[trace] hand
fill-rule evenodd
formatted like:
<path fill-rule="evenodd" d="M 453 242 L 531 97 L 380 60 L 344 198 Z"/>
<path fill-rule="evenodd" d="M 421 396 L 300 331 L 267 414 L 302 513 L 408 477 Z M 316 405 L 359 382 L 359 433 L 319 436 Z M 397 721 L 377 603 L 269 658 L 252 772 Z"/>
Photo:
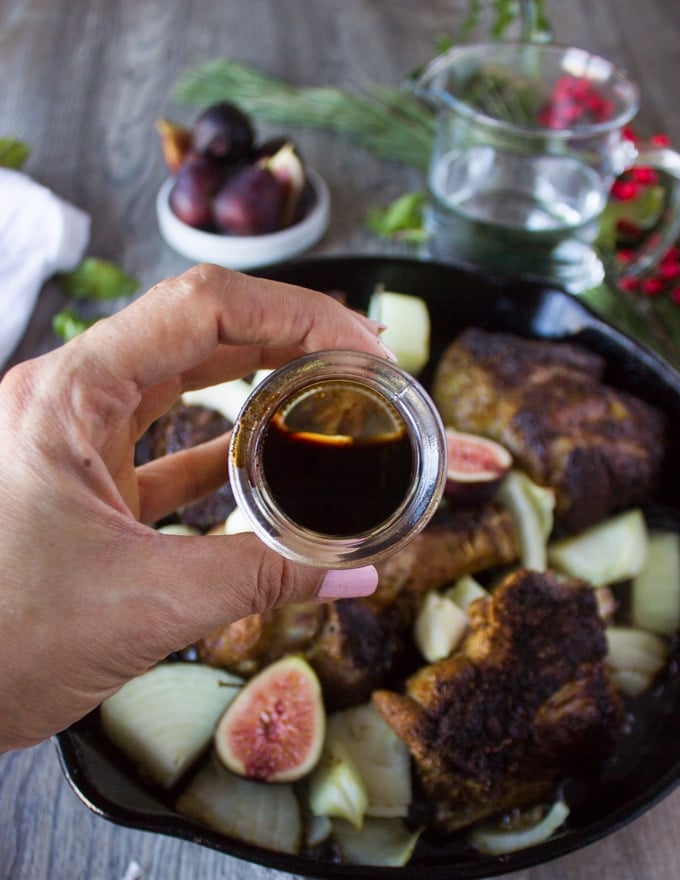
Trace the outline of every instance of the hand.
<path fill-rule="evenodd" d="M 4 444 L 0 467 L 0 551 L 3 562 L 0 607 L 3 634 L 0 643 L 0 750 L 36 744 L 84 715 L 131 678 L 215 628 L 264 609 L 289 602 L 370 593 L 378 583 L 374 568 L 328 573 L 291 563 L 269 550 L 253 534 L 224 537 L 181 537 L 164 535 L 146 525 L 213 490 L 225 480 L 228 436 L 135 468 L 133 447 L 150 423 L 167 410 L 183 391 L 278 366 L 296 355 L 326 348 L 350 348 L 384 356 L 374 323 L 325 296 L 288 285 L 255 279 L 212 266 L 199 266 L 180 276 L 161 283 L 121 312 L 98 323 L 65 346 L 13 368 L 0 383 L 0 427 Z"/>

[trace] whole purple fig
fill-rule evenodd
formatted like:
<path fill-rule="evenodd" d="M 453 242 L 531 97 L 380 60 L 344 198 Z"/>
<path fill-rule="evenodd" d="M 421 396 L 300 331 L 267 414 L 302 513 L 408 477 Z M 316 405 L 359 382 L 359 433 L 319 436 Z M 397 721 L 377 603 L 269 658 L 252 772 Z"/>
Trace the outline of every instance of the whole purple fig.
<path fill-rule="evenodd" d="M 231 163 L 247 159 L 252 153 L 254 141 L 254 133 L 249 119 L 238 107 L 228 102 L 224 101 L 213 104 L 203 111 L 193 125 L 193 143 L 196 151 L 225 163 Z"/>
<path fill-rule="evenodd" d="M 215 194 L 224 182 L 225 174 L 223 167 L 209 157 L 192 155 L 185 162 L 179 170 L 169 196 L 170 206 L 173 212 L 182 222 L 199 229 L 211 230 L 214 226 L 212 203 Z"/>
<path fill-rule="evenodd" d="M 286 188 L 271 171 L 258 165 L 251 165 L 244 168 L 229 178 L 217 194 L 213 204 L 213 212 L 216 225 L 220 231 L 233 235 L 257 235 L 270 233 L 280 229 L 286 204 L 287 193 Z"/>

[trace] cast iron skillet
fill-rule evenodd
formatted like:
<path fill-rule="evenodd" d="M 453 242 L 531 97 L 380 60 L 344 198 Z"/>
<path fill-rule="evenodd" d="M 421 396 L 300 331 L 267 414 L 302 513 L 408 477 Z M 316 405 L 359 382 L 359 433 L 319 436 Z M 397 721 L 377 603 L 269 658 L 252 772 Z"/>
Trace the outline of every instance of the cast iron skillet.
<path fill-rule="evenodd" d="M 524 335 L 558 339 L 569 338 L 602 353 L 608 361 L 606 381 L 636 393 L 668 412 L 671 431 L 664 495 L 648 514 L 666 526 L 680 528 L 680 465 L 677 454 L 680 426 L 680 375 L 661 360 L 600 320 L 573 298 L 556 289 L 522 283 L 497 281 L 450 266 L 414 260 L 373 257 L 342 257 L 294 262 L 274 267 L 256 274 L 321 290 L 343 289 L 353 307 L 365 308 L 376 285 L 426 298 L 432 318 L 432 362 L 436 361 L 446 344 L 463 328 L 470 325 Z M 423 880 L 488 877 L 515 871 L 550 860 L 587 845 L 630 822 L 670 792 L 680 780 L 680 677 L 677 648 L 668 675 L 637 710 L 637 721 L 620 750 L 597 777 L 570 783 L 566 792 L 572 810 L 566 828 L 544 844 L 501 858 L 481 856 L 461 844 L 421 843 L 409 865 L 402 869 L 366 868 L 363 877 Z M 356 878 L 362 876 L 362 868 L 275 853 L 232 840 L 178 815 L 171 807 L 171 797 L 143 783 L 128 763 L 109 746 L 99 727 L 95 712 L 55 738 L 64 772 L 77 795 L 96 813 L 116 823 L 186 839 L 231 855 L 294 874 L 324 878 Z M 431 371 L 427 367 L 422 378 L 426 384 Z"/>

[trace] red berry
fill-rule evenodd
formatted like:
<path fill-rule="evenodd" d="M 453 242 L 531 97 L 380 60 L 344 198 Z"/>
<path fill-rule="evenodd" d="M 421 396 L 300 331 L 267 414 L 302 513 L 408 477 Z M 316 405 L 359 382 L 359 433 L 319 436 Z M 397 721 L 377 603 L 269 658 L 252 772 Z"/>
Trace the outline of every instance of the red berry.
<path fill-rule="evenodd" d="M 680 277 L 680 263 L 668 262 L 662 262 L 659 268 L 659 274 L 665 281 L 673 280 Z"/>
<path fill-rule="evenodd" d="M 676 263 L 680 262 L 680 247 L 674 245 L 669 248 L 663 256 L 661 261 L 662 265 L 672 263 Z"/>
<path fill-rule="evenodd" d="M 652 146 L 657 147 L 666 147 L 670 145 L 670 140 L 668 136 L 664 134 L 656 134 L 651 137 L 649 142 Z"/>
<path fill-rule="evenodd" d="M 663 291 L 664 287 L 663 281 L 657 277 L 651 277 L 642 281 L 641 286 L 642 292 L 647 296 L 657 296 Z"/>
<path fill-rule="evenodd" d="M 635 224 L 625 219 L 622 219 L 617 222 L 617 232 L 628 237 L 638 237 L 641 232 L 640 228 Z"/>
<path fill-rule="evenodd" d="M 569 76 L 562 76 L 556 83 L 553 92 L 553 100 L 556 101 L 560 98 L 563 98 L 569 95 L 572 89 L 573 78 Z"/>
<path fill-rule="evenodd" d="M 596 121 L 601 122 L 607 121 L 612 117 L 613 113 L 613 105 L 611 101 L 601 100 L 598 110 L 596 114 Z"/>
<path fill-rule="evenodd" d="M 655 185 L 659 181 L 658 173 L 654 170 L 647 167 L 639 167 L 632 169 L 630 173 L 636 182 L 643 185 Z"/>
<path fill-rule="evenodd" d="M 676 304 L 680 306 L 680 286 L 673 289 L 670 293 L 670 297 L 672 301 Z"/>
<path fill-rule="evenodd" d="M 615 181 L 612 186 L 611 193 L 614 197 L 620 201 L 628 201 L 633 199 L 638 195 L 639 187 L 634 181 L 620 179 Z"/>

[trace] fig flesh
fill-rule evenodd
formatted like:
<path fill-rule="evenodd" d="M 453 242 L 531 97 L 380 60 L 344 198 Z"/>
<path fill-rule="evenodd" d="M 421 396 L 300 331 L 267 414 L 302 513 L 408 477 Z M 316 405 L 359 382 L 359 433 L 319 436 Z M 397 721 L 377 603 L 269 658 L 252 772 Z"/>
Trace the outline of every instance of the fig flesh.
<path fill-rule="evenodd" d="M 241 777 L 268 782 L 291 782 L 301 778 L 314 768 L 319 760 L 324 742 L 326 722 L 320 683 L 311 666 L 300 656 L 287 656 L 268 666 L 248 681 L 219 721 L 214 736 L 215 750 L 220 761 L 230 770 Z"/>
<path fill-rule="evenodd" d="M 156 129 L 160 137 L 162 154 L 168 170 L 174 175 L 178 173 L 192 149 L 192 134 L 190 129 L 162 118 L 156 121 Z"/>
<path fill-rule="evenodd" d="M 491 499 L 512 466 L 512 457 L 507 449 L 496 442 L 481 436 L 457 431 L 447 426 L 446 431 L 448 461 L 447 466 L 447 477 L 444 494 L 451 501 L 463 504 L 483 504 Z"/>
<path fill-rule="evenodd" d="M 263 159 L 261 164 L 271 172 L 284 189 L 285 199 L 279 226 L 285 227 L 290 224 L 295 216 L 296 210 L 305 182 L 305 174 L 303 166 L 292 143 L 286 142 L 272 155 Z"/>

